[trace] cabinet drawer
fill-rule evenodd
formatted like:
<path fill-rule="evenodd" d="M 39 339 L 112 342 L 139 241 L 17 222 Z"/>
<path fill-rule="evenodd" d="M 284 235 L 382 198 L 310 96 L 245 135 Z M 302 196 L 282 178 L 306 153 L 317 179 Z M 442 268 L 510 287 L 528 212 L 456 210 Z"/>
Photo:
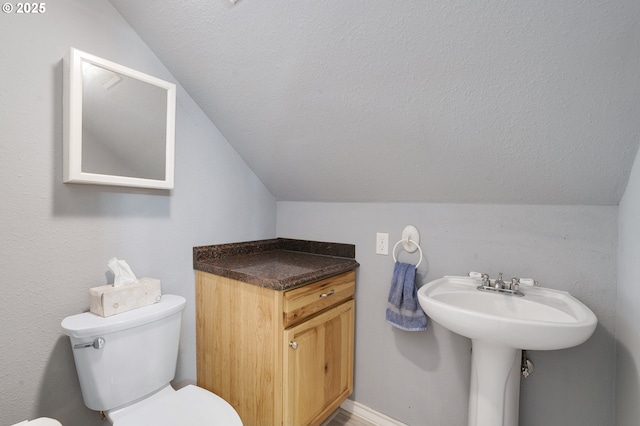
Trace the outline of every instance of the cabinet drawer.
<path fill-rule="evenodd" d="M 342 274 L 327 278 L 323 280 L 285 292 L 284 294 L 283 307 L 284 315 L 283 322 L 285 328 L 295 324 L 317 313 L 348 299 L 353 298 L 355 291 L 355 271 L 349 271 Z"/>

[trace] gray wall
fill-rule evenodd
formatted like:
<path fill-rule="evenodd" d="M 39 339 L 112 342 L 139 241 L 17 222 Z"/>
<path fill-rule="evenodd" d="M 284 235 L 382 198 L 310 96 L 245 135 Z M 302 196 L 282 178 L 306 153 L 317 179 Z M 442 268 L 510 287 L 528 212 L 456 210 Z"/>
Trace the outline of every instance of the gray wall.
<path fill-rule="evenodd" d="M 0 50 L 0 124 L 0 265 L 2 296 L 0 300 L 0 425 L 45 415 L 57 418 L 66 426 L 100 424 L 95 414 L 83 406 L 69 344 L 59 325 L 62 318 L 87 308 L 87 287 L 105 283 L 106 262 L 113 255 L 127 260 L 138 275 L 161 278 L 164 292 L 184 295 L 188 299 L 177 380 L 195 379 L 195 339 L 191 246 L 271 237 L 276 235 L 276 204 L 269 193 L 190 98 L 179 86 L 176 143 L 176 188 L 171 193 L 62 183 L 62 58 L 72 46 L 168 80 L 174 79 L 107 1 L 59 1 L 47 4 L 47 12 L 39 16 L 2 14 L 0 31 L 4 46 Z M 470 270 L 536 277 L 542 285 L 570 291 L 594 310 L 600 321 L 594 336 L 580 348 L 530 354 L 538 369 L 522 386 L 522 426 L 566 425 L 597 426 L 613 424 L 614 388 L 614 321 L 618 208 L 612 207 L 495 206 L 481 205 L 292 203 L 277 203 L 277 235 L 355 243 L 361 267 L 358 272 L 355 400 L 412 425 L 455 426 L 466 422 L 470 342 L 432 323 L 426 333 L 413 334 L 397 331 L 383 321 L 392 266 L 391 256 L 374 255 L 375 232 L 389 232 L 392 245 L 399 239 L 403 227 L 411 223 L 420 229 L 426 261 L 419 271 L 422 282 L 447 274 L 465 274 Z M 632 277 L 640 248 L 638 224 L 640 172 L 636 166 L 620 210 L 620 260 L 618 404 L 620 426 L 631 426 L 638 417 L 638 371 L 632 353 L 639 351 L 637 317 L 639 293 Z"/>
<path fill-rule="evenodd" d="M 618 276 L 618 287 L 616 311 L 617 363 L 616 392 L 616 420 L 618 426 L 637 426 L 640 416 L 640 342 L 640 266 L 640 153 L 637 154 L 626 190 L 619 207 L 618 254 L 619 261 Z"/>
<path fill-rule="evenodd" d="M 397 242 L 405 225 L 414 224 L 421 233 L 421 243 L 426 259 L 419 269 L 419 282 L 423 283 L 445 275 L 464 275 L 472 270 L 496 274 L 503 271 L 506 277 L 534 277 L 543 286 L 568 291 L 589 306 L 599 318 L 599 324 L 590 340 L 578 347 L 559 351 L 531 352 L 530 356 L 536 366 L 534 374 L 521 382 L 521 426 L 575 425 L 588 426 L 610 425 L 614 423 L 614 383 L 615 369 L 614 315 L 616 286 L 617 207 L 466 205 L 429 204 L 378 204 L 277 202 L 277 231 L 279 236 L 356 243 L 356 256 L 361 265 L 357 273 L 355 400 L 378 411 L 411 425 L 452 426 L 466 424 L 470 362 L 470 340 L 454 334 L 431 322 L 426 333 L 409 333 L 394 329 L 385 322 L 384 315 L 393 266 L 392 256 L 375 255 L 375 232 L 389 232 L 391 246 Z M 400 260 L 417 261 L 416 254 L 399 253 Z"/>
<path fill-rule="evenodd" d="M 0 15 L 0 74 L 2 82 L 0 86 L 0 256 L 0 425 L 9 425 L 25 419 L 43 416 L 58 418 L 65 426 L 101 425 L 97 415 L 83 406 L 68 340 L 59 326 L 62 318 L 88 308 L 88 287 L 106 283 L 107 260 L 113 256 L 127 260 L 137 275 L 162 279 L 163 292 L 184 295 L 187 301 L 177 380 L 195 380 L 194 274 L 192 268 L 192 246 L 274 237 L 276 205 L 271 195 L 182 88 L 178 87 L 176 138 L 176 185 L 172 192 L 67 184 L 62 184 L 62 59 L 71 46 L 173 82 L 172 76 L 106 0 L 46 2 L 47 11 L 41 15 Z"/>

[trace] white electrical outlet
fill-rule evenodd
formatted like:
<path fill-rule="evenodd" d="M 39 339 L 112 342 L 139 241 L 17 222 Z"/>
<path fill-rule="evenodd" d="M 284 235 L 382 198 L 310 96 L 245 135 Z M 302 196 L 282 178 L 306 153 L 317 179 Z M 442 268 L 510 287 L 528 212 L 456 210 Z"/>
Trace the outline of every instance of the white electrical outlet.
<path fill-rule="evenodd" d="M 388 255 L 388 251 L 389 235 L 388 233 L 377 233 L 376 236 L 376 254 L 387 255 Z"/>

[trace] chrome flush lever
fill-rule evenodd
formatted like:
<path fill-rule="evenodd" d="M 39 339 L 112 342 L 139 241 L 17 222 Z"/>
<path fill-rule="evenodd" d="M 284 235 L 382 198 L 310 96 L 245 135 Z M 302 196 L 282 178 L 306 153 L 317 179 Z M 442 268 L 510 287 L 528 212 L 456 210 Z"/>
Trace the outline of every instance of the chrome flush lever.
<path fill-rule="evenodd" d="M 97 337 L 93 342 L 76 344 L 73 347 L 73 349 L 81 349 L 85 348 L 92 347 L 95 349 L 102 349 L 104 346 L 106 342 L 104 338 L 102 337 Z"/>

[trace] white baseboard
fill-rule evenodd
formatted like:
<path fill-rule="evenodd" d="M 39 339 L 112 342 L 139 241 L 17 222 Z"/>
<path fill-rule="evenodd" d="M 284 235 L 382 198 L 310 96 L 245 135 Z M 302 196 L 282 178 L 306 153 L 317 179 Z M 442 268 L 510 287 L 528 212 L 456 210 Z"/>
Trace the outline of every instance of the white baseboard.
<path fill-rule="evenodd" d="M 409 426 L 401 422 L 390 417 L 360 403 L 347 399 L 341 404 L 341 408 L 378 426 Z"/>

